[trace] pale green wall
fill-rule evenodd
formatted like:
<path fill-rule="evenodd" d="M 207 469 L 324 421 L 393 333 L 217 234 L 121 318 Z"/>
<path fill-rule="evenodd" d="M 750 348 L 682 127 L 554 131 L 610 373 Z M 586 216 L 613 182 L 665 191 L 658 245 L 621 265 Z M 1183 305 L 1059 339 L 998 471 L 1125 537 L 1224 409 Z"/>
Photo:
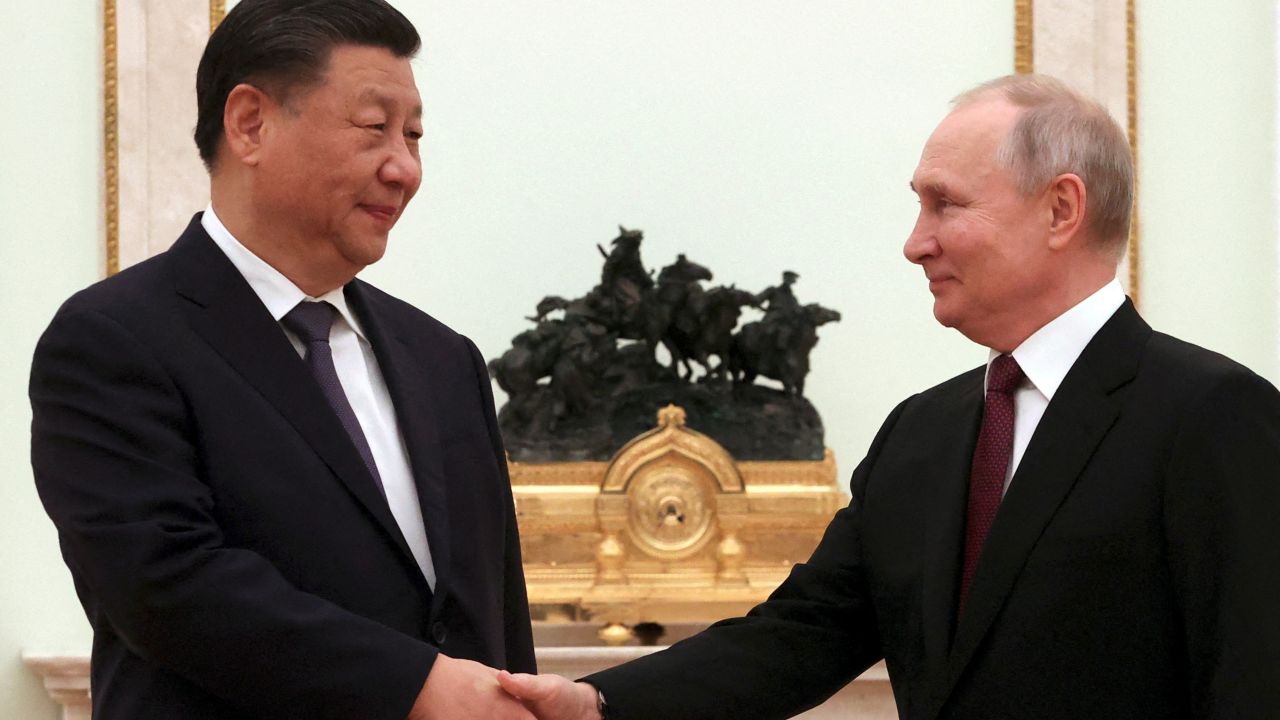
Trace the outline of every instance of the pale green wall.
<path fill-rule="evenodd" d="M 100 247 L 101 62 L 100 11 L 95 3 L 78 0 L 44 0 L 38 3 L 0 2 L 0 179 L 0 365 L 0 717 L 51 720 L 57 715 L 37 677 L 21 664 L 19 654 L 25 648 L 86 650 L 91 635 L 58 552 L 55 533 L 39 504 L 31 478 L 28 454 L 30 411 L 26 395 L 27 376 L 36 339 L 63 298 L 100 277 L 103 253 Z"/>
<path fill-rule="evenodd" d="M 488 358 L 502 353 L 543 294 L 583 295 L 599 280 L 600 260 L 594 245 L 614 238 L 619 223 L 645 230 L 644 259 L 651 268 L 667 265 L 681 252 L 714 270 L 717 281 L 757 290 L 776 283 L 783 268 L 799 272 L 798 296 L 842 310 L 844 321 L 822 328 L 807 391 L 822 415 L 843 477 L 852 469 L 884 417 L 905 395 L 984 361 L 985 353 L 933 323 L 924 274 L 900 255 L 918 206 L 907 187 L 925 137 L 946 111 L 949 98 L 982 80 L 1012 71 L 1013 3 L 1003 0 L 877 2 L 753 0 L 616 0 L 606 3 L 563 0 L 525 2 L 400 2 L 424 34 L 424 51 L 416 68 L 426 107 L 423 189 L 398 227 L 387 258 L 365 275 L 472 336 Z"/>
<path fill-rule="evenodd" d="M 489 357 L 502 352 L 542 293 L 583 293 L 599 278 L 595 243 L 610 240 L 618 222 L 646 229 L 645 261 L 657 267 L 683 251 L 741 287 L 762 288 L 784 267 L 801 272 L 799 295 L 843 310 L 845 321 L 823 329 L 808 393 L 828 421 L 828 441 L 847 476 L 889 408 L 905 395 L 982 361 L 985 353 L 933 323 L 921 273 L 899 254 L 916 209 L 906 185 L 925 135 L 945 111 L 947 99 L 973 83 L 1011 70 L 1012 4 L 1007 0 L 878 3 L 723 1 L 400 1 L 424 33 L 425 51 L 417 66 L 427 112 L 424 189 L 395 233 L 389 257 L 366 276 L 469 334 Z M 53 719 L 42 689 L 17 660 L 21 649 L 86 649 L 89 636 L 29 475 L 26 376 L 34 340 L 62 298 L 100 274 L 99 8 L 76 0 L 46 0 L 37 12 L 0 6 L 0 80 L 6 111 L 0 114 L 0 297 L 6 342 L 0 348 L 0 548 L 0 716 Z M 1180 2 L 1140 2 L 1144 310 L 1155 325 L 1237 357 L 1277 380 L 1274 164 L 1274 26 L 1269 2 L 1233 3 L 1227 10 Z"/>
<path fill-rule="evenodd" d="M 1208 4 L 1191 0 L 1148 0 L 1137 3 L 1140 38 L 1139 148 L 1144 313 L 1155 327 L 1224 353 L 1246 364 L 1275 382 L 1280 381 L 1280 360 L 1277 356 L 1276 98 L 1275 3 L 1271 0 L 1244 0 Z"/>

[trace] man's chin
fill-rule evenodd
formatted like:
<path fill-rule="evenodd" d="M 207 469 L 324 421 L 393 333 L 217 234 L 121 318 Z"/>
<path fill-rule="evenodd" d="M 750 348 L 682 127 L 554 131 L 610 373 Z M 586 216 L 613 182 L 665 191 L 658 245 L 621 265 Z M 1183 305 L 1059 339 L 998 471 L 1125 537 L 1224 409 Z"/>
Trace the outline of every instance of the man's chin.
<path fill-rule="evenodd" d="M 351 241 L 345 244 L 343 256 L 349 263 L 363 267 L 376 263 L 384 257 L 387 246 L 387 237 L 383 235 L 379 237 L 362 237 Z"/>
<path fill-rule="evenodd" d="M 933 310 L 933 314 L 936 320 L 941 326 L 949 328 L 954 328 L 957 321 L 952 310 L 945 305 L 941 300 L 935 299 Z"/>

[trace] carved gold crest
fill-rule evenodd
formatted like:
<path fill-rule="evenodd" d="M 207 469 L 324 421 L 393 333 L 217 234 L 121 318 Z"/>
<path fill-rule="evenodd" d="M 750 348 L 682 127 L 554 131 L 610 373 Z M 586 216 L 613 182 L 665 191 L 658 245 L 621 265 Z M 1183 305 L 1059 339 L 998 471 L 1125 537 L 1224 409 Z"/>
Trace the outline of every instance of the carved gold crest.
<path fill-rule="evenodd" d="M 604 623 L 708 621 L 743 612 L 764 599 L 797 563 L 808 558 L 834 512 L 847 502 L 829 450 L 822 461 L 736 462 L 717 442 L 687 426 L 685 411 L 670 405 L 658 412 L 657 426 L 623 446 L 610 461 L 544 464 L 510 462 L 530 602 L 536 619 L 581 620 Z"/>

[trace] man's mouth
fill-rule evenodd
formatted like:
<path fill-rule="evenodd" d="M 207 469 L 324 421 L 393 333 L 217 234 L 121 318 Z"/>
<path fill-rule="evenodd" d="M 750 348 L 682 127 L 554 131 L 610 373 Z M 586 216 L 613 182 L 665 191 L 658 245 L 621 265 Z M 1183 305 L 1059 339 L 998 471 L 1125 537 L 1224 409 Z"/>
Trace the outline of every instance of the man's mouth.
<path fill-rule="evenodd" d="M 398 214 L 398 210 L 396 206 L 371 204 L 361 204 L 360 207 L 377 220 L 387 223 L 394 222 Z"/>
<path fill-rule="evenodd" d="M 932 275 L 926 274 L 926 277 L 929 283 L 931 289 L 938 287 L 946 282 L 955 279 L 951 276 L 943 274 Z"/>

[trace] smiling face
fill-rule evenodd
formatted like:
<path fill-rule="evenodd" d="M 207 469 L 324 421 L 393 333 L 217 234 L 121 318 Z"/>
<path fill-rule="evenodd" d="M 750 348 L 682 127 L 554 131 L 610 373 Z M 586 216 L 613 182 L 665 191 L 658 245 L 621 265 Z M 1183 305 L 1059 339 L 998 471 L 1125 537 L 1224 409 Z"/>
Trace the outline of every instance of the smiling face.
<path fill-rule="evenodd" d="M 420 185 L 421 171 L 418 143 L 422 133 L 422 105 L 409 62 L 380 47 L 341 45 L 333 49 L 321 85 L 298 91 L 288 102 L 273 106 L 265 112 L 253 196 L 256 215 L 265 219 L 278 243 L 310 268 L 312 276 L 338 278 L 336 286 L 345 283 L 361 269 L 383 257 L 389 232 Z"/>
<path fill-rule="evenodd" d="M 934 301 L 934 316 L 943 326 L 952 327 L 976 342 L 1005 352 L 1013 348 L 1043 324 L 1046 303 L 1055 286 L 1054 257 L 1048 242 L 1052 212 L 1044 196 L 1019 193 L 1011 173 L 998 162 L 997 150 L 1018 118 L 1020 109 L 999 98 L 962 106 L 946 117 L 928 140 L 910 185 L 920 200 L 919 218 L 903 249 L 908 260 L 923 267 Z"/>

